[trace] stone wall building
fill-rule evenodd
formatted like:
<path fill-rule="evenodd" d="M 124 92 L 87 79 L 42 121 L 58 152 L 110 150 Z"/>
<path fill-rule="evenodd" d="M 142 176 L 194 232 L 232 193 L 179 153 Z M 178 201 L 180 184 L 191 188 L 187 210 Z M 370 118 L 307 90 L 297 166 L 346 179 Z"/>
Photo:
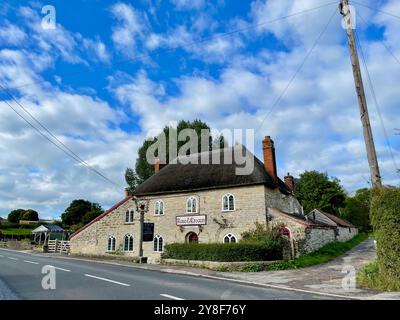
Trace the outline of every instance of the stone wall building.
<path fill-rule="evenodd" d="M 145 235 L 149 235 L 143 243 L 143 253 L 151 263 L 158 260 L 165 244 L 189 242 L 208 243 L 240 242 L 242 233 L 255 228 L 256 222 L 266 226 L 278 223 L 286 226 L 282 233 L 292 241 L 292 255 L 297 256 L 303 252 L 310 252 L 335 239 L 335 227 L 320 221 L 309 222 L 304 215 L 301 206 L 293 194 L 294 179 L 289 174 L 283 182 L 277 175 L 274 144 L 269 136 L 263 140 L 263 163 L 242 146 L 193 155 L 183 160 L 179 158 L 176 164 L 169 164 L 161 168 L 156 162 L 155 174 L 139 186 L 134 192 L 75 233 L 71 237 L 71 254 L 97 255 L 120 254 L 135 257 L 139 256 L 140 240 L 140 215 L 136 210 L 135 200 L 148 200 L 148 211 L 144 216 Z M 245 154 L 246 160 L 254 164 L 254 168 L 249 175 L 238 175 L 236 169 L 244 165 L 234 155 L 238 152 Z M 223 161 L 230 154 L 233 158 L 230 165 Z M 218 165 L 213 161 L 216 155 L 222 160 Z M 203 161 L 208 158 L 208 164 Z"/>

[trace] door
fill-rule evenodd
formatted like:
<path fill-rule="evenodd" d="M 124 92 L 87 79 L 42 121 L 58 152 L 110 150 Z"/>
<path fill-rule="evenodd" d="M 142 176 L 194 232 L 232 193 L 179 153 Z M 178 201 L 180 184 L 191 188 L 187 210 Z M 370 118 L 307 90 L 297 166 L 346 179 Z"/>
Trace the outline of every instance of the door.
<path fill-rule="evenodd" d="M 186 236 L 186 242 L 189 243 L 198 243 L 198 235 L 194 232 L 189 232 Z"/>

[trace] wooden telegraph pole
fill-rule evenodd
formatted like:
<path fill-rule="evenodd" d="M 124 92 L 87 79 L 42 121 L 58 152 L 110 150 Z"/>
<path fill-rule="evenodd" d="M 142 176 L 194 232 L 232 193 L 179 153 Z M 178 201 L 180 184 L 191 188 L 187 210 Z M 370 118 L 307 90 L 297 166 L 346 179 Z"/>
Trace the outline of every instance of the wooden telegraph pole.
<path fill-rule="evenodd" d="M 354 35 L 351 14 L 349 4 L 349 0 L 341 0 L 340 7 L 340 11 L 344 18 L 344 22 L 346 29 L 349 47 L 354 78 L 358 99 L 361 120 L 363 128 L 363 133 L 366 146 L 368 161 L 371 175 L 371 179 L 373 186 L 378 188 L 382 187 L 381 178 L 378 164 L 374 142 L 370 122 L 364 89 L 360 67 Z"/>

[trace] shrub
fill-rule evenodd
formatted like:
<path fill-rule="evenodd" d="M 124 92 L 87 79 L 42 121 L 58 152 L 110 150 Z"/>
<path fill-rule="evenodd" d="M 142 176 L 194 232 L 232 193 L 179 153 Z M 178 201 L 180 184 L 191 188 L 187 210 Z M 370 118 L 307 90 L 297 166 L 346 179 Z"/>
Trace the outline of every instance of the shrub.
<path fill-rule="evenodd" d="M 190 243 L 178 244 L 178 243 L 166 245 L 163 254 L 163 258 L 189 260 L 216 261 L 224 262 L 243 261 L 264 261 L 277 260 L 282 258 L 282 250 L 280 241 L 271 241 L 267 242 L 251 242 L 229 243 L 224 244 L 220 243 L 202 244 L 194 244 Z"/>
<path fill-rule="evenodd" d="M 377 260 L 380 272 L 383 276 L 393 280 L 394 281 L 400 281 L 400 226 L 400 189 L 388 187 L 373 190 L 373 194 L 371 204 L 371 221 L 374 231 L 374 235 L 377 242 Z"/>
<path fill-rule="evenodd" d="M 379 266 L 377 260 L 364 266 L 357 275 L 357 283 L 362 286 L 368 288 L 379 289 L 387 291 L 400 291 L 400 281 L 391 279 L 386 276 L 380 272 Z"/>
<path fill-rule="evenodd" d="M 242 237 L 242 241 L 249 242 L 267 242 L 274 241 L 279 235 L 279 230 L 285 225 L 281 224 L 277 225 L 271 228 L 267 228 L 262 224 L 258 222 L 255 223 L 255 228 L 251 230 L 243 232 L 241 235 Z"/>

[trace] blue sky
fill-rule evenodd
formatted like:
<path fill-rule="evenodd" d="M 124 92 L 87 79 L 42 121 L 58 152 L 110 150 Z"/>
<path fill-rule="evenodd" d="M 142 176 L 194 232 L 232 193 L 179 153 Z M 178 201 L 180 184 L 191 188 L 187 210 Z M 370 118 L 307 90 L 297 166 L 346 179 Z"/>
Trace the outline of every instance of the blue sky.
<path fill-rule="evenodd" d="M 346 40 L 335 1 L 322 0 L 291 1 L 287 0 L 210 1 L 196 0 L 75 1 L 9 1 L 0 5 L 0 84 L 15 96 L 18 102 L 49 128 L 64 143 L 91 165 L 122 186 L 125 167 L 134 167 L 137 150 L 143 140 L 173 121 L 202 119 L 216 129 L 257 128 L 255 150 L 257 156 L 261 155 L 260 141 L 264 135 L 272 135 L 276 145 L 279 176 L 289 172 L 297 176 L 305 170 L 317 169 L 340 179 L 349 193 L 368 185 L 369 174 Z M 98 202 L 106 209 L 123 196 L 123 188 L 117 188 L 76 163 L 39 136 L 8 107 L 6 101 L 22 112 L 19 105 L 0 89 L 1 104 L 0 113 L 0 215 L 5 216 L 14 208 L 34 208 L 44 217 L 58 217 L 73 198 L 83 198 Z M 400 165 L 399 138 L 394 129 L 400 127 L 399 92 L 397 88 L 400 72 L 400 47 L 398 39 L 400 20 L 383 12 L 400 16 L 400 6 L 395 0 L 377 1 L 358 1 L 366 6 L 379 7 L 383 13 L 355 4 L 359 16 L 356 31 L 361 41 L 392 150 L 391 155 L 371 92 L 365 81 L 372 125 L 383 178 L 386 184 L 399 185 L 399 176 L 395 172 L 395 166 Z M 49 4 L 56 8 L 56 30 L 46 30 L 41 27 L 42 7 Z M 287 91 L 284 89 L 325 27 L 327 28 Z M 270 109 L 283 91 L 284 95 L 275 108 Z"/>

